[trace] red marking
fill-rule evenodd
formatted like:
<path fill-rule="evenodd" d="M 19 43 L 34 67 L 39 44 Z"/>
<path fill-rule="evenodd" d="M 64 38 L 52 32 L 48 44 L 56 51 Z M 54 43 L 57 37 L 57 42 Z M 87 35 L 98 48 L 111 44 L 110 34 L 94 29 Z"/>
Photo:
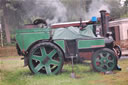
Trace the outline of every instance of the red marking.
<path fill-rule="evenodd" d="M 36 28 L 37 26 L 38 25 L 26 24 L 28 25 L 24 25 L 24 28 Z"/>
<path fill-rule="evenodd" d="M 77 24 L 64 24 L 56 25 L 52 25 L 52 28 L 61 28 L 62 27 L 63 28 L 73 26 L 80 26 L 80 23 L 75 23 Z"/>
<path fill-rule="evenodd" d="M 76 21 L 78 22 L 68 22 L 62 23 L 58 23 L 51 25 L 51 28 L 64 28 L 68 27 L 73 26 L 75 27 L 80 26 L 80 21 Z M 86 21 L 82 21 L 82 24 L 85 25 L 90 23 L 92 22 Z"/>
<path fill-rule="evenodd" d="M 90 46 L 93 47 L 104 47 L 106 45 L 92 45 L 94 46 Z"/>
<path fill-rule="evenodd" d="M 25 50 L 23 48 L 22 52 L 25 53 Z"/>

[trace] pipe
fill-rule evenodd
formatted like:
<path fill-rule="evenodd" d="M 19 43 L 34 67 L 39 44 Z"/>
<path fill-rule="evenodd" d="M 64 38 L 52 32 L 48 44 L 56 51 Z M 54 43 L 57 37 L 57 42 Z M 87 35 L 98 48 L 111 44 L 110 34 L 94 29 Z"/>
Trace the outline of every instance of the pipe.
<path fill-rule="evenodd" d="M 109 22 L 108 24 L 109 20 L 109 15 L 110 14 L 106 13 L 106 10 L 102 10 L 100 11 L 101 15 L 101 20 L 102 32 L 102 36 L 104 36 L 105 37 L 107 33 L 108 31 L 109 33 Z"/>

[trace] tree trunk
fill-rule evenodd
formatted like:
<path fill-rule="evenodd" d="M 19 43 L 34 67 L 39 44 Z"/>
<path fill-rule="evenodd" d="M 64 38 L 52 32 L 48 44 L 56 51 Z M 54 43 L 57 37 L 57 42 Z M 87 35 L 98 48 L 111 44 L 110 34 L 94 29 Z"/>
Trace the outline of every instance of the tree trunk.
<path fill-rule="evenodd" d="M 4 25 L 5 29 L 4 27 L 6 36 L 7 43 L 11 43 L 10 34 L 9 28 L 5 17 L 4 15 Z"/>
<path fill-rule="evenodd" d="M 2 29 L 6 30 L 5 31 L 5 32 L 7 43 L 11 43 L 10 34 L 9 27 L 7 21 L 8 11 L 6 7 L 6 0 L 2 0 L 1 2 L 1 6 L 3 11 L 3 16 L 1 20 L 3 21 L 1 21 L 2 25 Z"/>

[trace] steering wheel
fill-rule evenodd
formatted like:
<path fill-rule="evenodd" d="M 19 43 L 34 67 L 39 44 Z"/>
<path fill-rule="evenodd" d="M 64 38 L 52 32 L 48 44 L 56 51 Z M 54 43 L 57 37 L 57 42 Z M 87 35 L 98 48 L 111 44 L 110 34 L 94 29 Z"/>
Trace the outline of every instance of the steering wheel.
<path fill-rule="evenodd" d="M 43 19 L 37 19 L 35 20 L 34 20 L 33 24 L 36 25 L 40 25 L 41 28 L 44 28 L 42 27 L 47 26 L 47 22 Z"/>

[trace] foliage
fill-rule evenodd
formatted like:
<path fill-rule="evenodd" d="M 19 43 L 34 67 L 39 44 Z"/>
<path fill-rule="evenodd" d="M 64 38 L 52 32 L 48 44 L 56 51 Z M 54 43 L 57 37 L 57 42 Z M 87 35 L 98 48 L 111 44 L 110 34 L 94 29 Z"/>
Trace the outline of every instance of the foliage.
<path fill-rule="evenodd" d="M 128 13 L 121 16 L 123 18 L 128 18 Z"/>
<path fill-rule="evenodd" d="M 110 0 L 106 2 L 109 4 L 110 13 L 110 15 L 113 19 L 117 19 L 120 18 L 121 14 L 121 6 L 119 0 L 112 0 L 110 1 Z"/>
<path fill-rule="evenodd" d="M 124 18 L 128 17 L 128 0 L 126 0 L 124 3 L 123 7 L 122 8 L 122 12 L 121 10 L 122 14 L 121 17 Z"/>

